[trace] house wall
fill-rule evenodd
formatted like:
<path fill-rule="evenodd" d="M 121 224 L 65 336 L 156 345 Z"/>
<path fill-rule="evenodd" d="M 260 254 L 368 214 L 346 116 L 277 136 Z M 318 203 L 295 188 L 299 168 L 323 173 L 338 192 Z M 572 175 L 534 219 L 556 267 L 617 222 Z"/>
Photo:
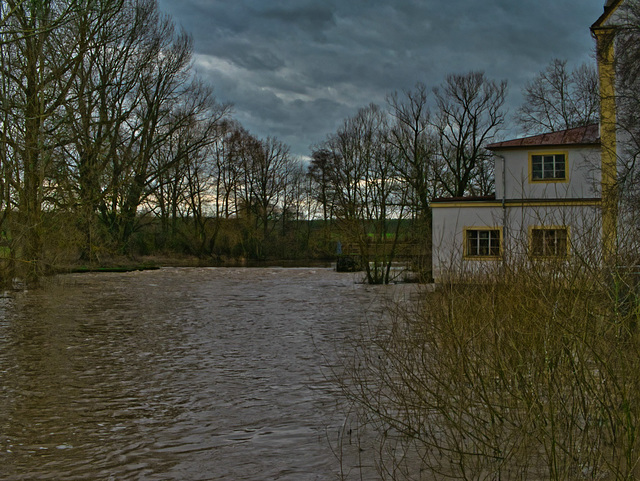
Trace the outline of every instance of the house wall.
<path fill-rule="evenodd" d="M 567 227 L 569 231 L 570 255 L 585 258 L 597 257 L 600 251 L 601 229 L 600 210 L 599 201 L 576 203 L 569 205 L 543 205 L 533 202 L 522 202 L 503 205 L 497 202 L 472 205 L 468 202 L 434 204 L 433 213 L 433 275 L 436 282 L 443 281 L 453 275 L 477 274 L 490 273 L 500 268 L 503 262 L 516 262 L 528 259 L 530 248 L 530 229 L 534 227 Z M 464 256 L 464 230 L 471 228 L 492 228 L 501 230 L 502 240 L 502 256 L 498 259 L 475 259 Z"/>
<path fill-rule="evenodd" d="M 600 153 L 597 147 L 568 148 L 564 146 L 556 148 L 532 148 L 528 150 L 505 150 L 496 152 L 495 177 L 496 199 L 563 199 L 570 198 L 579 199 L 600 197 Z M 530 158 L 531 154 L 552 153 L 566 153 L 568 178 L 565 182 L 530 182 Z"/>
<path fill-rule="evenodd" d="M 578 255 L 583 258 L 592 258 L 599 255 L 601 235 L 600 207 L 599 203 L 582 205 L 555 205 L 551 206 L 531 205 L 514 206 L 507 208 L 507 212 L 504 229 L 505 247 L 505 260 L 514 261 L 527 256 L 530 251 L 530 229 L 536 227 L 565 227 L 569 228 L 570 255 Z"/>
<path fill-rule="evenodd" d="M 481 272 L 494 267 L 496 261 L 466 261 L 463 257 L 463 243 L 464 229 L 471 227 L 497 227 L 503 225 L 503 211 L 500 204 L 488 204 L 484 206 L 475 205 L 468 207 L 464 207 L 453 204 L 449 206 L 434 206 L 432 211 L 433 275 L 436 282 L 443 280 L 451 275 L 469 272 Z"/>

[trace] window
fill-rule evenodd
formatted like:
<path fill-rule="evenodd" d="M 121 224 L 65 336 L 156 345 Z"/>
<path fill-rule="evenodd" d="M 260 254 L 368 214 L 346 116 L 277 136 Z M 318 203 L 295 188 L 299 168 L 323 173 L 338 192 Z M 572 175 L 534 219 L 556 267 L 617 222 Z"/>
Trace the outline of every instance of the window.
<path fill-rule="evenodd" d="M 567 179 L 566 174 L 567 153 L 546 153 L 544 154 L 533 154 L 530 156 L 531 170 L 531 181 L 538 181 L 547 182 L 550 181 L 564 181 Z"/>
<path fill-rule="evenodd" d="M 566 257 L 568 254 L 568 229 L 565 227 L 553 227 L 549 228 L 531 228 L 531 254 L 536 257 Z"/>
<path fill-rule="evenodd" d="M 501 233 L 500 229 L 478 228 L 465 229 L 465 256 L 473 258 L 484 257 L 499 257 L 501 253 Z"/>

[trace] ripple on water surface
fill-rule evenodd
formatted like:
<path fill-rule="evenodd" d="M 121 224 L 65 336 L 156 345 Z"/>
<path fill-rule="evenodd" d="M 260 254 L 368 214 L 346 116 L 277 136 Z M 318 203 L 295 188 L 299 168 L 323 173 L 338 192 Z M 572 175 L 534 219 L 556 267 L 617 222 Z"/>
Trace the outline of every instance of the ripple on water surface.
<path fill-rule="evenodd" d="M 35 479 L 172 479 L 315 480 L 334 479 L 340 468 L 327 439 L 337 434 L 346 418 L 337 408 L 338 394 L 325 379 L 325 364 L 333 363 L 341 341 L 356 329 L 364 311 L 374 305 L 381 294 L 400 287 L 384 289 L 355 284 L 354 277 L 323 269 L 261 269 L 174 269 L 118 274 L 80 274 L 57 277 L 45 289 L 0 297 L 0 478 L 10 480 Z"/>

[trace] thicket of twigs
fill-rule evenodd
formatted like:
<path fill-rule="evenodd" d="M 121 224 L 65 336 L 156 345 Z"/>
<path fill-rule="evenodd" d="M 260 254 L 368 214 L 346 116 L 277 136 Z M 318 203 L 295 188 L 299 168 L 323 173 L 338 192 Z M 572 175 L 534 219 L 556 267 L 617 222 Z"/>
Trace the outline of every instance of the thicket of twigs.
<path fill-rule="evenodd" d="M 367 432 L 367 443 L 378 446 L 362 456 L 373 456 L 381 479 L 550 480 L 604 479 L 627 480 L 640 476 L 640 402 L 640 335 L 638 331 L 638 274 L 631 269 L 593 269 L 577 265 L 530 265 L 481 282 L 458 279 L 441 286 L 434 292 L 422 292 L 419 302 L 393 305 L 388 319 L 372 324 L 355 343 L 354 353 L 338 377 L 356 418 L 357 432 Z"/>

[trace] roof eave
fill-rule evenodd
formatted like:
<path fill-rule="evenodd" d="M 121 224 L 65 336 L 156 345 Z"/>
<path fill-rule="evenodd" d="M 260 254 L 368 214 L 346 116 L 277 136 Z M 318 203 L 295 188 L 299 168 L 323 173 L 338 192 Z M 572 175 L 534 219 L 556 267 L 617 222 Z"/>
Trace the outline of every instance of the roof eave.
<path fill-rule="evenodd" d="M 575 148 L 598 147 L 602 144 L 599 140 L 598 142 L 580 143 L 573 143 L 569 144 L 565 143 L 547 144 L 528 144 L 505 146 L 486 146 L 487 150 L 495 151 L 504 150 L 538 149 L 559 148 L 559 147 L 566 148 Z"/>
<path fill-rule="evenodd" d="M 487 150 L 522 149 L 558 147 L 579 147 L 583 146 L 600 145 L 599 130 L 599 126 L 596 122 L 589 125 L 551 132 L 493 143 L 486 146 Z"/>

